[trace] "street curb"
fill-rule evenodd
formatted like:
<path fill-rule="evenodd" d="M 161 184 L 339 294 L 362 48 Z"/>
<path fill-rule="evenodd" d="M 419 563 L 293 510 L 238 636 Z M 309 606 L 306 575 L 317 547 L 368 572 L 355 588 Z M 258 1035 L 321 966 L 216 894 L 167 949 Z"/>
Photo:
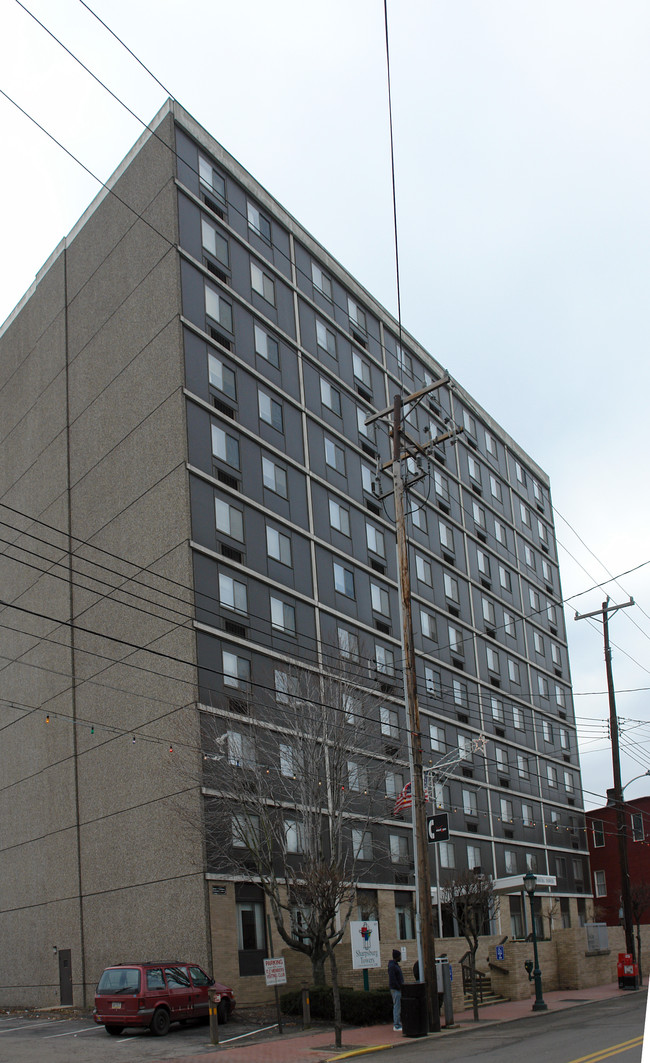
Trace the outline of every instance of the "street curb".
<path fill-rule="evenodd" d="M 392 1043 L 360 1048 L 355 1050 L 351 1050 L 328 1058 L 324 1063 L 334 1063 L 339 1060 L 355 1057 L 373 1052 L 380 1051 L 396 1047 L 396 1045 Z"/>

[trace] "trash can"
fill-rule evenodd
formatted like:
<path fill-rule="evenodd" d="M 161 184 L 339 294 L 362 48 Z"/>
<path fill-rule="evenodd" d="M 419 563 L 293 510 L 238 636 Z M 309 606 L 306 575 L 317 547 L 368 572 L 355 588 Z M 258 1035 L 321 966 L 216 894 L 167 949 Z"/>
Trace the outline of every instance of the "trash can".
<path fill-rule="evenodd" d="M 426 983 L 422 982 L 415 983 L 405 983 L 402 988 L 401 1014 L 402 1032 L 404 1037 L 420 1037 L 428 1035 L 428 1019 L 427 1008 Z"/>

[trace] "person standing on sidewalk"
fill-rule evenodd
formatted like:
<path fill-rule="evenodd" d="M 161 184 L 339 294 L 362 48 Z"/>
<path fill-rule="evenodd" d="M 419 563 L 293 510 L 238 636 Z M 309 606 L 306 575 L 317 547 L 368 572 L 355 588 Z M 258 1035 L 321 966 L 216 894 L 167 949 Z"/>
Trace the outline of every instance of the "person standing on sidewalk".
<path fill-rule="evenodd" d="M 396 1032 L 402 1029 L 401 1020 L 401 1006 L 402 988 L 404 984 L 404 977 L 399 962 L 401 958 L 401 952 L 395 948 L 392 952 L 392 958 L 388 964 L 388 972 L 389 988 L 391 992 L 393 1003 L 393 1028 Z"/>

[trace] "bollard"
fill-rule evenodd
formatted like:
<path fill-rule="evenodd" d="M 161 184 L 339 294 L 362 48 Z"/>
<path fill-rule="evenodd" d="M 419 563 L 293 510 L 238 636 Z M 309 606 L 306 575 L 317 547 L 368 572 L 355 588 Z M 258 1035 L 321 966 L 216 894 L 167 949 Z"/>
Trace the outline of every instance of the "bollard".
<path fill-rule="evenodd" d="M 311 1023 L 310 1010 L 309 989 L 303 987 L 302 992 L 303 1027 L 303 1029 L 310 1027 Z"/>
<path fill-rule="evenodd" d="M 211 1043 L 219 1045 L 218 1005 L 221 1000 L 221 995 L 212 989 L 208 989 L 209 1001 L 209 1011 L 210 1031 Z"/>

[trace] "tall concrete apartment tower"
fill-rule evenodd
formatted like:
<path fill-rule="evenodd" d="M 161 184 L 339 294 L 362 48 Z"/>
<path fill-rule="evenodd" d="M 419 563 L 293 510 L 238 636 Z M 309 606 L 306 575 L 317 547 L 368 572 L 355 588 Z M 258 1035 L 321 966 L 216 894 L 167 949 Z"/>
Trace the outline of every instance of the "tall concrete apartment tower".
<path fill-rule="evenodd" d="M 223 729 L 223 748 L 255 760 L 255 735 L 246 730 L 245 699 L 277 689 L 280 661 L 316 669 L 332 647 L 362 655 L 369 687 L 382 695 L 374 726 L 384 744 L 387 812 L 372 828 L 374 849 L 389 854 L 381 869 L 359 876 L 382 918 L 382 941 L 412 937 L 413 860 L 410 815 L 393 817 L 392 797 L 408 774 L 394 525 L 381 467 L 391 456 L 385 427 L 366 428 L 367 416 L 446 374 L 410 335 L 399 346 L 397 322 L 183 109 L 169 101 L 71 232 L 59 245 L 0 332 L 2 455 L 2 715 L 0 1004 L 40 1004 L 88 1000 L 104 965 L 122 960 L 175 956 L 207 964 L 246 1001 L 263 996 L 264 904 L 255 883 L 215 865 L 200 831 L 208 786 L 191 769 L 201 764 L 203 719 Z M 417 677 L 425 764 L 459 749 L 453 772 L 436 788 L 436 805 L 449 811 L 450 839 L 430 850 L 436 932 L 455 931 L 434 888 L 464 868 L 480 867 L 503 892 L 499 930 L 515 937 L 526 932 L 520 879 L 529 868 L 548 878 L 566 926 L 583 918 L 589 879 L 574 717 L 548 478 L 457 382 L 450 382 L 417 407 L 406 427 L 423 441 L 449 418 L 464 430 L 453 447 L 439 448 L 423 480 L 410 491 L 409 531 Z"/>

